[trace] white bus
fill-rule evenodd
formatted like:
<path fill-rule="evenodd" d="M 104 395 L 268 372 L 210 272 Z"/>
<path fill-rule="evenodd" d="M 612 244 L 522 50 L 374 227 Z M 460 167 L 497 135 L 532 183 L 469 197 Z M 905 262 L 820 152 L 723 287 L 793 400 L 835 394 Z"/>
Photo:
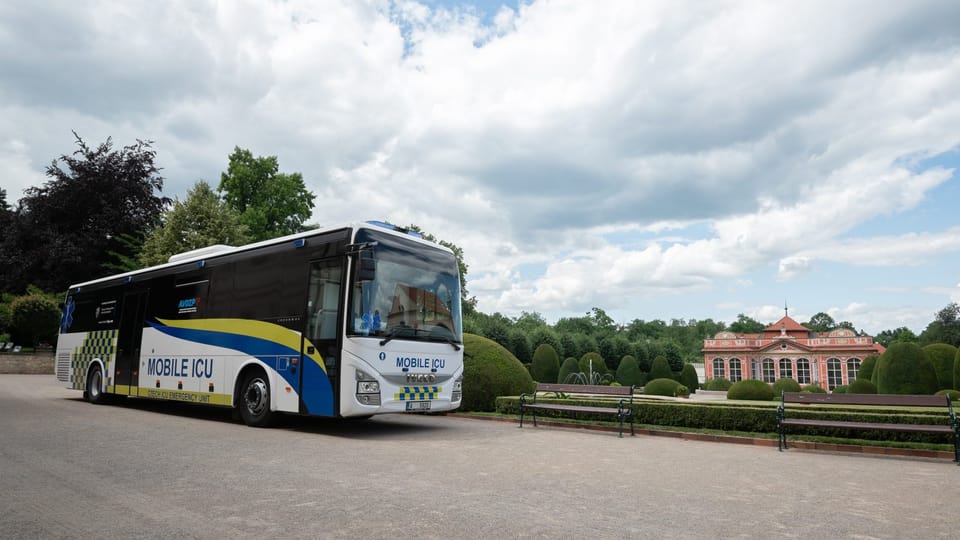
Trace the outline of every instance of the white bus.
<path fill-rule="evenodd" d="M 103 403 L 130 396 L 237 408 L 245 424 L 266 427 L 281 413 L 335 417 L 366 417 L 383 413 L 450 411 L 460 406 L 463 365 L 460 285 L 457 260 L 450 250 L 386 223 L 370 222 L 307 232 L 239 247 L 213 246 L 171 257 L 166 264 L 70 286 L 66 297 L 56 355 L 56 377 L 69 388 L 82 390 L 88 402 Z"/>

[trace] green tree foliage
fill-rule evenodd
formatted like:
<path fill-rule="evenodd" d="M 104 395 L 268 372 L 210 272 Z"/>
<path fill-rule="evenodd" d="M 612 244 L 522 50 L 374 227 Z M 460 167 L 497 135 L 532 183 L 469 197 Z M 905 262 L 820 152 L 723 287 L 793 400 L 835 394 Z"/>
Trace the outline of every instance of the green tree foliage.
<path fill-rule="evenodd" d="M 920 340 L 908 327 L 900 327 L 893 330 L 884 330 L 877 334 L 874 338 L 875 343 L 878 343 L 888 348 L 890 344 L 896 341 L 911 342 L 916 342 Z"/>
<path fill-rule="evenodd" d="M 954 384 L 954 389 L 960 390 L 960 348 L 958 348 L 958 352 L 955 357 L 954 366 L 954 378 L 953 376 Z"/>
<path fill-rule="evenodd" d="M 616 381 L 625 386 L 635 385 L 640 387 L 640 377 L 641 373 L 636 360 L 633 356 L 625 355 L 621 360 L 617 368 L 615 377 Z"/>
<path fill-rule="evenodd" d="M 565 359 L 560 368 L 557 381 L 561 383 L 567 383 L 572 375 L 580 372 L 579 364 L 576 358 L 569 357 Z"/>
<path fill-rule="evenodd" d="M 934 321 L 930 323 L 927 327 L 921 334 L 919 340 L 922 345 L 937 343 L 942 343 L 951 345 L 956 347 L 960 347 L 960 306 L 956 303 L 951 303 L 937 313 Z"/>
<path fill-rule="evenodd" d="M 672 371 L 665 357 L 661 355 L 654 358 L 649 375 L 649 379 L 652 380 L 662 378 L 672 378 Z"/>
<path fill-rule="evenodd" d="M 672 397 L 688 393 L 690 391 L 685 386 L 671 378 L 659 378 L 648 381 L 644 387 L 644 395 L 651 395 L 668 396 Z"/>
<path fill-rule="evenodd" d="M 56 302 L 42 294 L 34 293 L 14 298 L 9 306 L 11 338 L 15 343 L 31 347 L 44 342 L 53 343 L 57 335 L 60 317 L 60 311 Z"/>
<path fill-rule="evenodd" d="M 642 342 L 634 343 L 633 353 L 641 370 L 648 373 L 651 368 L 653 358 L 650 354 L 649 349 L 646 344 Z"/>
<path fill-rule="evenodd" d="M 858 378 L 848 386 L 848 393 L 853 394 L 877 394 L 877 387 L 868 379 Z"/>
<path fill-rule="evenodd" d="M 737 321 L 728 326 L 729 331 L 739 334 L 757 334 L 762 332 L 765 327 L 765 325 L 741 313 L 738 316 Z"/>
<path fill-rule="evenodd" d="M 560 366 L 559 357 L 556 350 L 548 344 L 542 344 L 536 348 L 533 357 L 531 371 L 535 381 L 547 383 L 554 383 L 559 381 L 559 374 Z"/>
<path fill-rule="evenodd" d="M 562 356 L 566 356 L 578 358 L 588 351 L 581 351 L 578 345 L 574 334 L 564 333 L 559 335 L 562 351 Z"/>
<path fill-rule="evenodd" d="M 603 358 L 597 352 L 588 352 L 581 357 L 578 363 L 581 372 L 588 375 L 591 369 L 594 373 L 607 374 L 609 371 Z"/>
<path fill-rule="evenodd" d="M 820 312 L 815 315 L 807 322 L 802 325 L 816 332 L 827 332 L 838 327 L 834 319 L 828 314 L 824 312 Z"/>
<path fill-rule="evenodd" d="M 97 278 L 110 273 L 103 265 L 111 260 L 110 251 L 132 255 L 114 239 L 123 234 L 138 234 L 156 225 L 167 200 L 156 195 L 162 188 L 163 180 L 154 162 L 155 153 L 149 141 L 142 141 L 115 151 L 111 138 L 92 149 L 74 132 L 78 149 L 70 155 L 62 155 L 46 169 L 47 182 L 42 186 L 27 189 L 15 212 L 5 217 L 9 222 L 0 237 L 0 289 L 5 292 L 22 293 L 29 282 L 45 290 L 65 290 L 70 284 Z"/>
<path fill-rule="evenodd" d="M 663 345 L 663 354 L 667 361 L 672 372 L 680 372 L 683 368 L 683 358 L 681 350 L 678 344 L 672 340 L 668 340 Z"/>
<path fill-rule="evenodd" d="M 779 396 L 783 392 L 800 392 L 801 388 L 800 384 L 792 378 L 784 377 L 775 381 L 773 385 L 774 396 Z"/>
<path fill-rule="evenodd" d="M 463 399 L 460 409 L 464 411 L 494 411 L 496 398 L 500 396 L 513 396 L 532 391 L 535 385 L 528 371 L 508 350 L 496 343 L 483 337 L 471 334 L 464 334 L 464 364 Z"/>
<path fill-rule="evenodd" d="M 811 384 L 804 386 L 802 390 L 803 392 L 812 393 L 826 393 L 828 392 L 817 383 L 811 383 Z"/>
<path fill-rule="evenodd" d="M 879 359 L 879 355 L 873 354 L 867 356 L 861 364 L 857 374 L 857 379 L 864 379 L 870 381 L 876 368 L 876 364 Z"/>
<path fill-rule="evenodd" d="M 931 395 L 937 391 L 938 382 L 935 369 L 928 356 L 920 346 L 913 343 L 897 342 L 892 344 L 880 358 L 876 367 L 878 392 L 882 394 L 922 394 Z"/>
<path fill-rule="evenodd" d="M 525 332 L 519 329 L 513 328 L 508 331 L 506 348 L 519 360 L 524 364 L 529 363 L 532 359 L 532 350 L 530 340 Z"/>
<path fill-rule="evenodd" d="M 578 348 L 581 353 L 581 357 L 585 354 L 591 352 L 599 352 L 598 342 L 594 336 L 580 333 L 575 335 L 575 339 L 577 343 Z M 566 350 L 563 354 L 567 355 Z"/>
<path fill-rule="evenodd" d="M 930 344 L 923 348 L 925 352 L 930 359 L 936 372 L 938 383 L 938 390 L 952 389 L 954 386 L 954 368 L 955 358 L 959 348 L 944 343 Z"/>
<path fill-rule="evenodd" d="M 569 354 L 565 350 L 557 334 L 551 328 L 545 326 L 534 329 L 531 338 L 534 349 L 540 345 L 547 344 L 554 348 L 557 351 L 558 355 L 565 355 Z"/>
<path fill-rule="evenodd" d="M 207 182 L 199 181 L 188 192 L 187 197 L 183 202 L 176 200 L 171 208 L 164 213 L 163 224 L 152 232 L 144 243 L 140 256 L 141 264 L 148 266 L 165 263 L 172 255 L 217 244 L 223 244 L 236 246 L 252 241 L 246 232 L 246 226 L 241 224 L 239 214 L 219 198 Z"/>
<path fill-rule="evenodd" d="M 459 277 L 461 292 L 461 299 L 464 313 L 471 313 L 475 310 L 476 298 L 470 298 L 467 288 L 467 275 L 469 267 L 464 260 L 464 253 L 462 248 L 455 244 L 446 240 L 438 239 L 433 235 L 422 230 L 419 226 L 410 224 L 408 230 L 416 232 L 420 234 L 427 240 L 448 248 L 452 251 L 456 259 L 458 266 Z"/>
<path fill-rule="evenodd" d="M 304 222 L 309 218 L 314 205 L 314 194 L 307 190 L 300 173 L 280 173 L 277 156 L 254 157 L 249 150 L 236 147 L 230 156 L 227 171 L 221 174 L 221 180 L 218 188 L 227 204 L 239 213 L 241 223 L 247 226 L 250 236 L 257 241 L 304 231 Z"/>
<path fill-rule="evenodd" d="M 691 364 L 685 364 L 681 370 L 680 379 L 680 383 L 687 387 L 691 393 L 695 393 L 699 386 L 699 379 L 695 367 Z"/>
<path fill-rule="evenodd" d="M 733 384 L 728 391 L 727 395 L 727 399 L 732 400 L 740 400 L 771 401 L 774 397 L 774 391 L 770 385 L 758 380 L 743 380 Z"/>

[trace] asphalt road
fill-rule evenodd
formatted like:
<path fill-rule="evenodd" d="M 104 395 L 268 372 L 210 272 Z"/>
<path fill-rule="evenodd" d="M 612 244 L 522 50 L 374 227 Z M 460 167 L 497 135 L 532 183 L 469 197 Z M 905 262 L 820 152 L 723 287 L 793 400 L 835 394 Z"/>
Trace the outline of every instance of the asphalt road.
<path fill-rule="evenodd" d="M 227 411 L 131 400 L 119 406 L 96 406 L 80 401 L 80 393 L 60 388 L 52 376 L 0 375 L 0 538 L 775 538 L 957 538 L 960 523 L 955 506 L 960 497 L 960 467 L 945 461 L 827 454 L 644 436 L 617 438 L 615 434 L 541 427 L 518 429 L 515 424 L 438 416 L 386 416 L 355 424 L 294 418 L 275 429 L 254 429 L 232 422 Z"/>

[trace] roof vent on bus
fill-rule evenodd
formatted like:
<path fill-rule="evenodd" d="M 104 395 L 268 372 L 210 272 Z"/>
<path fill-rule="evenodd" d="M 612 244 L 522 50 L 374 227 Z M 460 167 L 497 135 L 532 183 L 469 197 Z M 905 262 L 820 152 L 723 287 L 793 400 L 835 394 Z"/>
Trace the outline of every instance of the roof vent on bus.
<path fill-rule="evenodd" d="M 237 248 L 230 246 L 218 244 L 173 255 L 168 260 L 169 263 L 173 263 L 187 260 L 199 257 L 209 256 L 222 253 L 234 251 Z"/>
<path fill-rule="evenodd" d="M 385 228 L 398 232 L 406 234 L 413 237 L 423 239 L 423 235 L 419 232 L 406 228 L 394 225 L 388 222 L 378 221 L 372 220 L 367 222 L 368 224 Z"/>

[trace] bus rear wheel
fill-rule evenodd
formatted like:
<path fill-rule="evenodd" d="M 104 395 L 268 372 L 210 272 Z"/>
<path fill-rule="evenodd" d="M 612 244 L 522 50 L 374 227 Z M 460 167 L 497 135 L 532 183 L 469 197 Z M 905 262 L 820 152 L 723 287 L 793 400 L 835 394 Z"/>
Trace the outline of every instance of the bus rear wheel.
<path fill-rule="evenodd" d="M 263 374 L 255 372 L 247 376 L 241 388 L 238 406 L 242 420 L 249 426 L 256 427 L 267 427 L 274 421 L 274 415 L 270 408 L 270 388 L 269 383 Z"/>
<path fill-rule="evenodd" d="M 103 377 L 101 369 L 98 367 L 92 367 L 87 376 L 85 396 L 90 403 L 97 404 L 102 404 L 107 402 L 107 397 L 102 388 Z"/>

